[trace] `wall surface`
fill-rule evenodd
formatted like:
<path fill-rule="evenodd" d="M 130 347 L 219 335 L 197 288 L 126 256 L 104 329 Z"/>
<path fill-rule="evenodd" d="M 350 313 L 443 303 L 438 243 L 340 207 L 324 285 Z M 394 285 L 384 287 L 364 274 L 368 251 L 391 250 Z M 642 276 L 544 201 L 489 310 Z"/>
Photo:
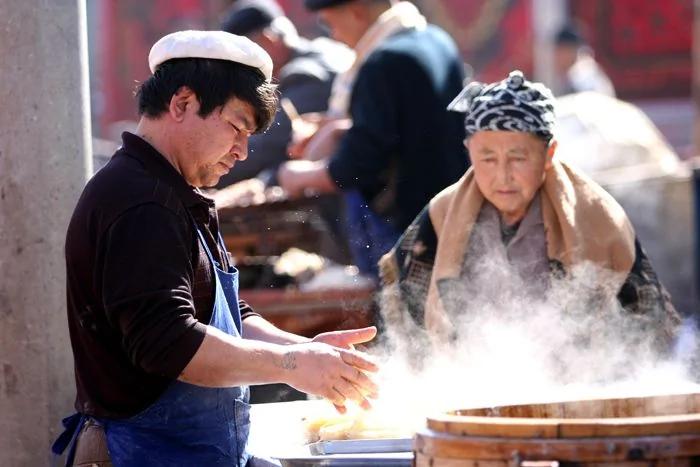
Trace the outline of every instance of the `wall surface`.
<path fill-rule="evenodd" d="M 79 0 L 0 0 L 0 97 L 3 107 L 0 117 L 0 274 L 0 437 L 0 466 L 28 466 L 49 465 L 49 447 L 61 428 L 60 419 L 71 411 L 75 395 L 72 359 L 65 315 L 65 272 L 63 249 L 66 228 L 73 208 L 91 169 L 89 137 L 90 133 L 84 1 Z"/>

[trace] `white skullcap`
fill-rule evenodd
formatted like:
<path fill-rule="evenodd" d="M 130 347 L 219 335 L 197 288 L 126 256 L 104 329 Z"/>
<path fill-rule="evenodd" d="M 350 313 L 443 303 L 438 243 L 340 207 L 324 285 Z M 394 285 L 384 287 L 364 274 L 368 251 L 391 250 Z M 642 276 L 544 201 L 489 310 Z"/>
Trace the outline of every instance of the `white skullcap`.
<path fill-rule="evenodd" d="M 206 31 L 189 30 L 175 32 L 167 35 L 156 42 L 151 49 L 149 55 L 149 67 L 153 74 L 158 66 L 168 60 L 178 58 L 203 58 L 227 60 L 257 68 L 262 72 L 268 82 L 271 78 L 273 67 L 272 61 L 268 53 L 258 45 L 246 37 L 236 35 L 222 31 Z"/>

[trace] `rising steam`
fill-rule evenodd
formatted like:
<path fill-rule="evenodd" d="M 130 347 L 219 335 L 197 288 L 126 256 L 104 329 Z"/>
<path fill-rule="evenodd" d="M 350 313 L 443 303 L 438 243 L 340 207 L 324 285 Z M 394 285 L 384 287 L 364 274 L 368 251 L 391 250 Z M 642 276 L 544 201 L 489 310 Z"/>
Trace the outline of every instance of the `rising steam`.
<path fill-rule="evenodd" d="M 521 277 L 504 258 L 480 258 L 468 284 L 458 281 L 441 291 L 444 302 L 449 304 L 455 339 L 448 344 L 437 342 L 412 320 L 398 297 L 398 287 L 386 288 L 381 299 L 385 326 L 384 339 L 376 351 L 384 356 L 381 405 L 412 407 L 425 415 L 439 411 L 492 405 L 604 397 L 625 397 L 700 391 L 697 381 L 696 361 L 700 355 L 696 330 L 690 321 L 675 327 L 663 309 L 652 309 L 646 314 L 632 314 L 621 308 L 616 298 L 620 278 L 587 262 L 575 267 L 566 276 L 553 280 L 545 290 L 529 277 Z M 674 336 L 669 335 L 668 329 L 676 331 Z"/>

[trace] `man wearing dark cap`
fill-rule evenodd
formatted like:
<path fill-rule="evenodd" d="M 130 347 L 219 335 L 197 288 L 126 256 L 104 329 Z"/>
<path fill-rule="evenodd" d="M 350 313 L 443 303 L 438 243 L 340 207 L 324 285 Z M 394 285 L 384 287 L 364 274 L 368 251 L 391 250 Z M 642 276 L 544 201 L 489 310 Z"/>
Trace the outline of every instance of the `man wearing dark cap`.
<path fill-rule="evenodd" d="M 334 82 L 329 111 L 336 117 L 350 116 L 353 125 L 343 136 L 336 150 L 316 162 L 292 161 L 282 166 L 278 174 L 281 186 L 294 195 L 309 189 L 324 191 L 342 190 L 347 204 L 348 236 L 354 259 L 363 272 L 376 277 L 378 259 L 386 252 L 432 196 L 457 179 L 467 166 L 467 157 L 460 143 L 464 134 L 460 116 L 446 111 L 445 106 L 462 87 L 463 63 L 455 44 L 445 32 L 428 23 L 412 3 L 384 0 L 305 0 L 305 6 L 317 12 L 321 22 L 327 25 L 333 37 L 353 48 L 357 55 L 354 65 Z"/>
<path fill-rule="evenodd" d="M 594 58 L 593 51 L 583 37 L 580 26 L 572 23 L 563 26 L 555 36 L 554 64 L 557 75 L 557 83 L 555 83 L 556 95 L 562 95 L 579 92 L 592 91 L 613 97 L 615 97 L 615 91 L 612 83 L 604 71 Z"/>
<path fill-rule="evenodd" d="M 227 32 L 248 37 L 263 48 L 272 58 L 281 98 L 289 99 L 299 113 L 323 112 L 327 110 L 332 83 L 335 76 L 349 67 L 353 59 L 352 51 L 331 39 L 322 38 L 311 41 L 299 36 L 295 27 L 274 0 L 237 0 L 227 14 L 221 28 Z M 292 130 L 289 116 L 284 112 L 278 111 L 269 130 L 263 134 L 253 136 L 250 140 L 249 150 L 254 156 L 221 179 L 218 187 L 223 187 L 261 174 L 262 178 L 269 179 L 274 173 L 260 173 L 269 169 L 276 170 L 281 163 L 287 160 L 287 147 L 290 143 Z"/>
<path fill-rule="evenodd" d="M 472 83 L 457 96 L 449 108 L 467 113 L 465 124 L 467 137 L 465 142 L 473 165 L 460 180 L 434 197 L 381 262 L 385 290 L 399 294 L 402 309 L 389 311 L 398 319 L 413 318 L 402 322 L 424 326 L 435 336 L 457 336 L 475 326 L 470 319 L 484 307 L 510 302 L 509 297 L 519 297 L 521 310 L 509 310 L 511 319 L 534 313 L 527 304 L 540 303 L 558 281 L 584 274 L 584 280 L 573 294 L 574 301 L 587 317 L 598 316 L 603 320 L 616 316 L 620 308 L 636 321 L 634 325 L 660 349 L 669 350 L 679 319 L 667 293 L 660 283 L 622 207 L 599 186 L 574 167 L 555 157 L 554 122 L 554 96 L 543 84 L 527 81 L 521 72 L 513 71 L 506 79 L 492 84 Z"/>
<path fill-rule="evenodd" d="M 280 330 L 252 311 L 238 296 L 238 271 L 232 266 L 221 237 L 214 201 L 204 196 L 199 188 L 214 186 L 222 176 L 247 157 L 248 136 L 268 128 L 276 109 L 275 86 L 271 84 L 272 62 L 267 53 L 249 39 L 220 31 L 180 31 L 161 38 L 148 54 L 152 75 L 139 86 L 138 104 L 141 117 L 135 134 L 123 133 L 123 145 L 85 187 L 69 225 L 66 242 L 68 321 L 74 358 L 77 392 L 74 415 L 64 420 L 66 429 L 52 448 L 57 455 L 68 449 L 67 465 L 92 466 L 231 466 L 262 465 L 246 449 L 250 425 L 247 385 L 283 382 L 306 392 L 329 398 L 341 412 L 348 398 L 365 407 L 376 388 L 365 372 L 377 370 L 375 364 L 364 354 L 351 349 L 352 344 L 373 338 L 376 328 L 322 334 L 311 340 Z"/>

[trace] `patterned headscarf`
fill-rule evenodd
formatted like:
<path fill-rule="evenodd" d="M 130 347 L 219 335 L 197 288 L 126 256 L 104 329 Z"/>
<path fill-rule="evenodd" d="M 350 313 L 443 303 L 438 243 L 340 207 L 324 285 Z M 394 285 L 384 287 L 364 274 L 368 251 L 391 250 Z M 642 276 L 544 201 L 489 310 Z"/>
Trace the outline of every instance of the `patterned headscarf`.
<path fill-rule="evenodd" d="M 479 82 L 473 82 L 466 86 L 450 104 L 448 110 L 466 112 L 465 127 L 468 136 L 483 130 L 496 130 L 526 132 L 533 133 L 547 141 L 552 140 L 555 121 L 554 110 L 554 98 L 550 90 L 542 84 L 528 81 L 524 77 L 522 71 L 516 70 L 511 72 L 505 80 L 487 85 Z"/>

